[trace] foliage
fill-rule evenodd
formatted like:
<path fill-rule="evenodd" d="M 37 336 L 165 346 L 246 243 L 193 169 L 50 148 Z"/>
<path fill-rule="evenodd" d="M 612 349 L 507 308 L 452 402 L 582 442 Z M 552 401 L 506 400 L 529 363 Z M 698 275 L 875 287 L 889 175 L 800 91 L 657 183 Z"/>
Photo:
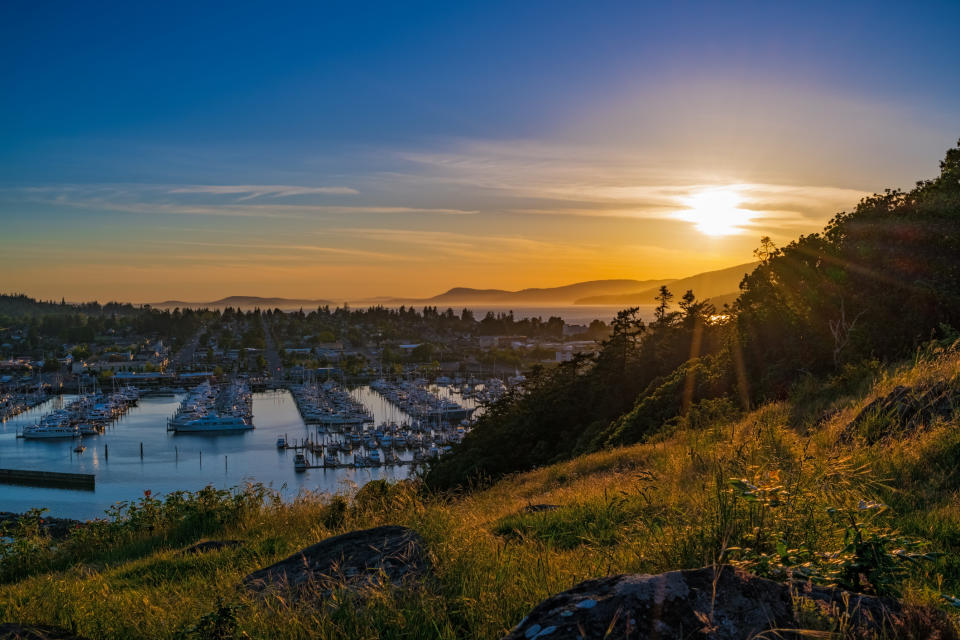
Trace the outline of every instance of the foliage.
<path fill-rule="evenodd" d="M 135 543 L 151 547 L 179 542 L 215 532 L 238 521 L 251 512 L 256 512 L 267 501 L 277 501 L 278 497 L 259 484 L 250 484 L 235 490 L 222 490 L 209 486 L 195 492 L 178 491 L 167 494 L 163 501 L 148 491 L 138 500 L 120 502 L 109 508 L 104 519 L 93 520 L 76 527 L 64 540 L 55 540 L 41 528 L 43 510 L 32 510 L 19 519 L 15 527 L 6 531 L 0 541 L 0 582 L 20 579 L 24 576 L 96 557 L 106 548 Z"/>
<path fill-rule="evenodd" d="M 735 306 L 740 339 L 755 394 L 783 394 L 801 371 L 823 373 L 849 363 L 877 357 L 888 359 L 903 356 L 946 326 L 960 326 L 960 247 L 960 146 L 948 150 L 938 178 L 920 182 L 909 192 L 891 190 L 863 199 L 853 212 L 838 213 L 822 232 L 802 237 L 780 249 L 765 248 L 761 264 L 742 282 L 742 293 Z"/>
<path fill-rule="evenodd" d="M 424 479 L 434 488 L 462 486 L 571 457 L 580 452 L 595 451 L 607 445 L 636 443 L 659 429 L 667 421 L 686 412 L 700 399 L 722 397 L 732 390 L 733 378 L 721 364 L 728 361 L 728 324 L 713 320 L 714 307 L 698 301 L 690 290 L 682 297 L 678 311 L 667 311 L 671 293 L 664 288 L 665 296 L 656 320 L 648 326 L 639 316 L 639 308 L 623 309 L 613 321 L 611 334 L 594 357 L 577 353 L 572 360 L 551 369 L 533 367 L 522 389 L 515 389 L 489 408 L 455 452 L 432 464 Z"/>

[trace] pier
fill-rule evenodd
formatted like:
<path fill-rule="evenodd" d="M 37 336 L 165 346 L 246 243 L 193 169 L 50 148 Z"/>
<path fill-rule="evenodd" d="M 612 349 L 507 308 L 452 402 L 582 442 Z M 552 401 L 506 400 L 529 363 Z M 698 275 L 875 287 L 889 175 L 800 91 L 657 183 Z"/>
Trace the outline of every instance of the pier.
<path fill-rule="evenodd" d="M 0 469 L 0 484 L 10 484 L 43 487 L 51 487 L 90 490 L 95 490 L 95 475 L 91 474 L 68 473 L 47 471 L 8 469 Z"/>

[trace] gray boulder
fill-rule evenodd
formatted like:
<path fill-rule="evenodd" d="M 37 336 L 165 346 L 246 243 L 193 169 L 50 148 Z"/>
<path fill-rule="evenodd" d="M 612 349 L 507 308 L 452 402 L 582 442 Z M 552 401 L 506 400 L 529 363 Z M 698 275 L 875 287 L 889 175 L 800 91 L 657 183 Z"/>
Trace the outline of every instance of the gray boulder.
<path fill-rule="evenodd" d="M 715 640 L 748 639 L 765 630 L 791 628 L 795 626 L 791 597 L 788 586 L 754 576 L 730 566 L 653 574 L 618 575 L 587 581 L 543 601 L 507 635 L 505 640 L 527 640 L 548 638 L 552 640 L 585 640 L 596 638 L 633 640 L 687 638 L 709 638 Z"/>
<path fill-rule="evenodd" d="M 842 441 L 851 441 L 859 435 L 863 435 L 871 443 L 885 438 L 915 431 L 931 424 L 938 419 L 951 419 L 955 414 L 960 393 L 952 381 L 940 381 L 913 387 L 897 386 L 890 393 L 869 403 L 847 426 L 840 436 Z M 883 427 L 866 434 L 861 434 L 864 424 L 875 421 L 879 418 Z"/>
<path fill-rule="evenodd" d="M 296 600 L 302 597 L 325 598 L 335 589 L 342 588 L 359 593 L 374 585 L 389 584 L 397 587 L 410 584 L 428 573 L 430 566 L 421 536 L 411 529 L 399 526 L 384 526 L 371 529 L 355 531 L 329 538 L 302 550 L 279 562 L 250 574 L 242 582 L 249 590 L 266 595 L 273 593 Z"/>

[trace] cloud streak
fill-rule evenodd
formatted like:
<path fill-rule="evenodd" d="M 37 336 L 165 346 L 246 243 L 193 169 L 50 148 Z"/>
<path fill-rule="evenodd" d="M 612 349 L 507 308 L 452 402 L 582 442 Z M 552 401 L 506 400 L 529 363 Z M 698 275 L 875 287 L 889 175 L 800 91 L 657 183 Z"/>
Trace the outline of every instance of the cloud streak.
<path fill-rule="evenodd" d="M 221 195 L 243 195 L 237 201 L 253 199 L 266 196 L 277 198 L 308 195 L 356 195 L 360 192 L 353 188 L 344 186 L 326 186 L 316 187 L 281 185 L 196 185 L 172 188 L 168 192 L 172 194 L 198 194 Z"/>

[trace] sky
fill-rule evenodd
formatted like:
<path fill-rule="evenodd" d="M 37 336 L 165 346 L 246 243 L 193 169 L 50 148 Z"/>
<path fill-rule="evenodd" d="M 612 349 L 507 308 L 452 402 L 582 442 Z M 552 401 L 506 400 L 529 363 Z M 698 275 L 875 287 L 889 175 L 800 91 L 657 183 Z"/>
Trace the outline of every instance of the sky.
<path fill-rule="evenodd" d="M 0 10 L 0 291 L 67 300 L 206 301 L 233 294 L 352 300 L 376 295 L 429 296 L 455 286 L 515 289 L 607 278 L 672 278 L 748 262 L 764 234 L 779 244 L 819 229 L 836 212 L 850 209 L 865 195 L 935 176 L 943 153 L 960 139 L 960 66 L 956 65 L 959 2 L 566 2 L 562 0 L 494 2 L 43 3 L 8 0 Z"/>

